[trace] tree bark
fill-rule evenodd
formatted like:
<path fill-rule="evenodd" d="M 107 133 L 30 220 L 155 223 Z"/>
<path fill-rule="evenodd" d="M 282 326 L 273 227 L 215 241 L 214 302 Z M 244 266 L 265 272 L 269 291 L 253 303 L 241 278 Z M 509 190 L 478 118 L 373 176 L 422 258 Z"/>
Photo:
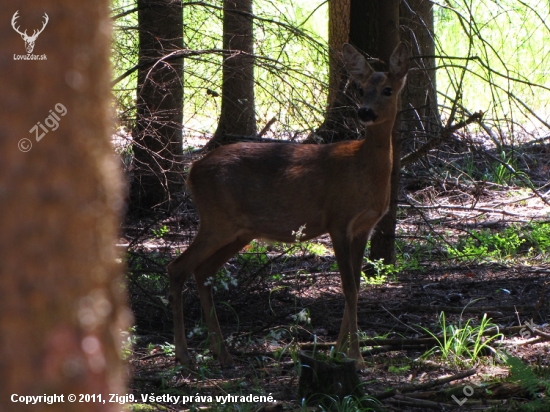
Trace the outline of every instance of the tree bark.
<path fill-rule="evenodd" d="M 0 87 L 4 96 L 0 101 L 0 225 L 2 232 L 0 239 L 0 355 L 0 411 L 119 411 L 121 406 L 107 401 L 110 393 L 125 394 L 123 364 L 120 358 L 120 332 L 128 326 L 129 314 L 123 303 L 121 268 L 116 259 L 115 243 L 123 199 L 121 180 L 110 145 L 111 121 L 109 57 L 110 41 L 109 1 L 81 2 L 66 0 L 6 0 L 4 9 L 18 12 L 30 29 L 40 27 L 46 12 L 50 21 L 37 39 L 33 54 L 46 56 L 45 60 L 15 60 L 12 55 L 24 54 L 23 41 L 7 23 L 0 27 L 5 57 L 0 60 Z M 58 395 L 55 405 L 48 405 L 48 398 L 33 404 L 26 404 L 22 396 L 49 396 Z M 91 394 L 108 402 L 78 402 L 79 394 Z M 68 394 L 76 394 L 77 402 L 69 402 Z"/>
<path fill-rule="evenodd" d="M 406 148 L 414 148 L 418 143 L 437 138 L 442 128 L 437 104 L 435 58 L 433 2 L 426 0 L 408 0 L 407 3 L 401 3 L 400 12 L 400 18 L 402 30 L 402 39 L 410 45 L 411 57 L 411 68 L 416 69 L 409 72 L 407 83 L 402 93 L 402 99 L 405 103 L 402 114 L 403 142 Z"/>
<path fill-rule="evenodd" d="M 350 17 L 352 0 L 330 0 L 329 5 L 329 85 L 327 107 L 325 119 L 322 125 L 306 139 L 306 143 L 330 143 L 339 141 L 355 139 L 360 135 L 353 96 L 356 91 L 355 83 L 350 82 L 350 89 L 346 92 L 349 76 L 344 66 L 341 56 L 342 44 L 350 42 Z"/>
<path fill-rule="evenodd" d="M 173 52 L 183 48 L 183 17 L 181 0 L 138 0 L 139 62 L 143 64 L 138 71 L 137 102 L 137 122 L 133 133 L 134 143 L 134 177 L 132 181 L 130 211 L 145 213 L 151 208 L 166 206 L 172 195 L 182 189 L 183 180 L 178 162 L 182 154 L 183 86 L 183 58 L 171 59 L 169 63 L 157 61 Z"/>
<path fill-rule="evenodd" d="M 257 133 L 255 110 L 254 85 L 253 29 L 252 6 L 252 0 L 224 0 L 223 37 L 223 48 L 228 54 L 224 57 L 222 77 L 222 94 L 221 113 L 217 129 L 213 137 L 204 148 L 208 150 L 238 140 L 238 136 L 253 136 Z"/>
<path fill-rule="evenodd" d="M 406 85 L 401 97 L 407 105 L 398 116 L 393 136 L 393 164 L 391 184 L 391 194 L 389 211 L 378 224 L 371 239 L 371 245 L 369 259 L 374 260 L 382 259 L 385 264 L 395 263 L 395 237 L 397 221 L 397 210 L 400 185 L 401 155 L 402 138 L 408 138 L 411 146 L 415 144 L 422 136 L 436 139 L 441 129 L 437 105 L 435 82 L 435 57 L 412 59 L 412 68 L 416 67 L 420 70 L 409 71 Z M 385 20 L 402 22 L 405 29 L 402 40 L 408 43 L 411 56 L 435 56 L 435 47 L 433 39 L 433 2 L 425 0 L 412 0 L 408 2 L 409 8 L 402 3 L 400 13 L 400 19 L 395 21 L 398 6 L 389 2 L 383 2 L 385 6 L 380 12 L 389 17 L 381 17 L 380 22 Z M 398 24 L 390 23 L 380 37 L 380 56 L 385 59 L 399 40 Z"/>
<path fill-rule="evenodd" d="M 331 50 L 341 49 L 345 37 L 343 33 L 347 30 L 349 42 L 362 51 L 387 63 L 391 54 L 400 41 L 399 28 L 399 0 L 379 0 L 368 2 L 361 0 L 340 0 L 329 3 L 329 42 Z M 354 99 L 355 85 L 348 81 L 347 75 L 341 66 L 334 63 L 330 67 L 331 72 L 329 98 L 329 108 L 324 122 L 316 132 L 308 137 L 306 142 L 310 143 L 316 140 L 324 143 L 357 138 L 362 128 L 358 125 Z M 395 260 L 395 231 L 399 185 L 401 147 L 400 128 L 400 116 L 398 116 L 392 137 L 393 149 L 393 166 L 391 180 L 391 194 L 389 211 L 379 223 L 371 238 L 370 258 L 374 260 L 383 259 L 387 264 Z M 387 70 L 380 64 L 372 64 L 376 70 Z"/>
<path fill-rule="evenodd" d="M 300 351 L 299 355 L 300 363 L 300 375 L 298 392 L 299 400 L 306 399 L 307 403 L 323 404 L 327 407 L 331 407 L 332 399 L 337 398 L 341 400 L 350 395 L 354 396 L 358 399 L 364 398 L 365 394 L 355 368 L 356 365 L 353 359 L 346 358 L 343 353 L 341 359 L 330 359 L 324 354 L 318 354 L 308 351 Z"/>
<path fill-rule="evenodd" d="M 393 159 L 393 164 L 391 176 L 391 185 L 389 210 L 377 225 L 371 238 L 370 257 L 371 260 L 383 259 L 386 264 L 395 262 L 395 233 L 397 217 L 397 206 L 399 189 L 401 146 L 400 115 L 398 114 L 392 135 Z M 384 61 L 388 63 L 392 52 L 399 43 L 400 39 L 399 26 L 399 0 L 377 0 L 378 20 L 378 52 L 377 56 Z"/>

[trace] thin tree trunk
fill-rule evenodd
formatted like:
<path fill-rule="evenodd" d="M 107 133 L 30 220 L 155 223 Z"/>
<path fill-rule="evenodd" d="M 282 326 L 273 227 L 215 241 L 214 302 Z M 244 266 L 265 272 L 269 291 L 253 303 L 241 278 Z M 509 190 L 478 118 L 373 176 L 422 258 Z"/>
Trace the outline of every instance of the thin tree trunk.
<path fill-rule="evenodd" d="M 4 96 L 0 101 L 0 225 L 2 232 L 0 239 L 0 411 L 119 411 L 120 405 L 108 402 L 110 393 L 124 394 L 124 372 L 120 352 L 120 331 L 128 327 L 128 313 L 123 304 L 121 268 L 116 259 L 115 243 L 123 197 L 120 177 L 110 144 L 111 122 L 109 55 L 110 43 L 109 1 L 79 2 L 68 0 L 7 0 L 3 5 L 5 10 L 18 11 L 30 31 L 41 24 L 46 12 L 50 21 L 35 42 L 34 54 L 47 56 L 46 61 L 12 60 L 12 54 L 24 54 L 23 42 L 9 24 L 2 24 L 0 32 L 6 57 L 0 61 L 0 88 Z M 23 396 L 45 396 L 35 404 L 26 404 Z M 94 396 L 96 401 L 78 402 L 80 394 Z M 69 400 L 69 394 L 77 395 L 76 402 Z"/>
<path fill-rule="evenodd" d="M 138 70 L 137 105 L 137 122 L 134 131 L 134 178 L 132 182 L 130 209 L 134 212 L 146 212 L 148 209 L 162 205 L 170 199 L 171 195 L 181 190 L 183 183 L 181 172 L 178 162 L 182 154 L 183 87 L 183 59 L 172 59 L 168 62 L 157 62 L 163 57 L 183 48 L 183 21 L 182 4 L 180 0 L 138 0 L 139 58 L 140 63 L 147 63 Z"/>
<path fill-rule="evenodd" d="M 257 131 L 256 126 L 254 90 L 253 26 L 252 11 L 252 0 L 224 0 L 223 37 L 223 48 L 229 53 L 224 57 L 222 78 L 222 98 L 220 118 L 216 132 L 204 149 L 210 150 L 221 145 L 237 141 L 239 136 L 255 136 Z"/>

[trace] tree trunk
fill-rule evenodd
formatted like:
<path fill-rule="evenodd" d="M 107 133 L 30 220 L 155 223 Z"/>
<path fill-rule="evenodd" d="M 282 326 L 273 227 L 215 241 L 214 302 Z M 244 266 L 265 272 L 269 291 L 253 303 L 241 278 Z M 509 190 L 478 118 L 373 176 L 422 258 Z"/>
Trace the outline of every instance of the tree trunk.
<path fill-rule="evenodd" d="M 224 58 L 222 78 L 222 98 L 220 118 L 216 132 L 204 149 L 208 150 L 229 143 L 237 141 L 240 136 L 254 136 L 257 130 L 256 126 L 254 88 L 253 26 L 252 11 L 252 0 L 224 0 L 223 37 L 223 48 L 227 54 Z"/>
<path fill-rule="evenodd" d="M 423 69 L 409 72 L 406 86 L 402 94 L 402 101 L 406 102 L 406 106 L 396 121 L 396 128 L 393 135 L 393 161 L 391 197 L 389 211 L 378 224 L 371 239 L 370 260 L 382 259 L 386 264 L 395 263 L 395 238 L 400 175 L 401 137 L 408 138 L 411 146 L 418 142 L 420 137 L 436 137 L 440 129 L 440 119 L 438 114 L 435 81 L 435 57 L 426 58 L 420 59 L 412 59 L 412 67 Z M 401 16 L 400 20 L 405 28 L 403 39 L 409 46 L 412 56 L 435 56 L 435 46 L 433 40 L 433 3 L 426 0 L 413 0 L 408 2 L 409 8 L 402 4 L 400 12 Z M 398 41 L 399 33 L 385 30 L 386 35 L 379 38 L 383 41 L 379 44 L 387 51 L 380 50 L 380 56 L 386 56 Z M 395 21 L 396 6 L 388 2 L 384 3 L 388 9 L 384 13 L 389 13 L 390 18 Z M 396 24 L 390 23 L 391 28 L 397 28 Z"/>
<path fill-rule="evenodd" d="M 400 115 L 398 114 L 392 135 L 393 157 L 393 164 L 391 176 L 391 184 L 389 209 L 387 213 L 379 222 L 371 238 L 370 259 L 374 260 L 382 259 L 387 264 L 395 262 L 395 234 L 397 215 L 397 205 L 399 189 L 400 168 L 401 146 Z M 377 56 L 388 63 L 392 52 L 399 43 L 399 0 L 378 0 L 378 43 L 378 52 Z"/>
<path fill-rule="evenodd" d="M 183 17 L 181 0 L 138 0 L 139 57 L 140 67 L 138 71 L 137 102 L 137 122 L 133 133 L 134 143 L 134 178 L 132 182 L 130 207 L 132 212 L 145 212 L 149 209 L 165 204 L 171 196 L 182 188 L 183 180 L 178 162 L 182 154 L 183 72 L 183 58 L 175 59 L 168 62 L 157 62 L 163 57 L 183 48 Z"/>
<path fill-rule="evenodd" d="M 412 59 L 410 67 L 418 69 L 409 71 L 407 83 L 402 93 L 402 98 L 405 103 L 402 114 L 403 143 L 405 147 L 412 149 L 420 143 L 438 137 L 441 129 L 441 123 L 437 104 L 435 60 L 434 26 L 433 11 L 433 2 L 428 0 L 410 0 L 406 3 L 401 3 L 400 18 L 402 29 L 402 39 L 410 45 Z"/>
<path fill-rule="evenodd" d="M 308 404 L 321 404 L 329 408 L 335 404 L 330 405 L 335 398 L 342 400 L 347 396 L 351 395 L 359 399 L 363 399 L 365 394 L 356 370 L 356 362 L 352 359 L 346 358 L 344 354 L 338 354 L 342 357 L 338 359 L 333 359 L 323 354 L 318 354 L 308 351 L 300 351 L 299 355 L 300 363 L 300 375 L 298 393 L 298 398 L 300 402 L 304 398 Z"/>
<path fill-rule="evenodd" d="M 0 88 L 4 96 L 0 101 L 0 225 L 2 232 L 0 239 L 0 355 L 0 411 L 119 411 L 120 405 L 108 402 L 110 393 L 125 394 L 123 364 L 120 358 L 120 331 L 128 327 L 128 312 L 123 303 L 121 268 L 117 261 L 115 243 L 123 199 L 121 180 L 110 145 L 111 121 L 109 56 L 110 44 L 109 2 L 76 2 L 69 0 L 7 0 L 2 6 L 11 13 L 17 10 L 28 32 L 42 24 L 45 12 L 50 21 L 37 39 L 33 53 L 46 56 L 45 60 L 15 60 L 12 55 L 24 54 L 24 43 L 8 23 L 0 26 L 0 33 L 6 55 L 0 62 Z M 43 398 L 34 405 L 25 403 L 24 396 L 50 396 L 57 395 L 55 405 L 47 405 L 55 398 Z M 95 396 L 94 401 L 79 402 L 79 394 Z M 77 395 L 76 402 L 70 402 L 69 394 Z"/>
<path fill-rule="evenodd" d="M 356 107 L 353 97 L 356 87 L 354 83 L 350 82 L 348 91 L 345 90 L 349 77 L 344 67 L 341 55 L 342 45 L 350 41 L 350 16 L 352 0 L 330 0 L 329 5 L 329 84 L 327 110 L 323 124 L 306 138 L 306 143 L 330 143 L 339 141 L 355 139 L 360 135 L 356 112 Z"/>
<path fill-rule="evenodd" d="M 331 50 L 341 49 L 345 37 L 343 33 L 347 30 L 349 37 L 348 41 L 362 51 L 387 63 L 391 54 L 399 42 L 399 0 L 379 0 L 368 2 L 361 0 L 339 0 L 329 3 L 329 46 Z M 318 131 L 308 137 L 307 142 L 311 142 L 315 139 L 322 142 L 331 142 L 356 138 L 360 133 L 353 96 L 355 92 L 355 84 L 347 82 L 347 75 L 343 73 L 342 67 L 334 63 L 330 67 L 331 71 L 329 97 L 329 106 L 325 120 Z M 398 116 L 392 137 L 393 149 L 393 165 L 391 181 L 391 194 L 389 211 L 379 223 L 371 239 L 370 259 L 383 259 L 387 264 L 395 260 L 395 231 L 399 182 L 401 149 L 400 126 L 400 116 Z M 372 64 L 376 70 L 386 70 L 377 64 Z"/>

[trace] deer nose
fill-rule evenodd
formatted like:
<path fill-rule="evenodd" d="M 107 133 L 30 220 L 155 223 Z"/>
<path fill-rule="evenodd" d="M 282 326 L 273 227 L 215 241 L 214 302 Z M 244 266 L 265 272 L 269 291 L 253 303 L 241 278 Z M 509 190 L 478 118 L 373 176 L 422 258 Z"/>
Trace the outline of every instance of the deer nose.
<path fill-rule="evenodd" d="M 358 116 L 361 121 L 366 123 L 369 122 L 374 122 L 378 117 L 372 109 L 370 108 L 368 108 L 362 107 L 358 109 Z"/>

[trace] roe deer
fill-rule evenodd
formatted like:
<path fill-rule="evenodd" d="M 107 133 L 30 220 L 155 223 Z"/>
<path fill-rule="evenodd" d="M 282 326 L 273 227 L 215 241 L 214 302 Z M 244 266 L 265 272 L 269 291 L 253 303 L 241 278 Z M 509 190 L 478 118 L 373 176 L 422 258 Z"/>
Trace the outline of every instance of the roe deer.
<path fill-rule="evenodd" d="M 212 287 L 207 279 L 213 276 L 222 265 L 251 241 L 258 238 L 282 242 L 295 242 L 295 231 L 305 224 L 301 240 L 311 239 L 326 233 L 330 234 L 340 272 L 345 302 L 344 313 L 338 339 L 337 350 L 349 350 L 349 357 L 356 360 L 357 369 L 364 369 L 357 332 L 357 304 L 361 270 L 366 244 L 372 229 L 387 210 L 389 203 L 392 150 L 391 135 L 397 112 L 398 96 L 405 83 L 408 66 L 408 52 L 405 44 L 400 44 L 391 55 L 388 72 L 374 72 L 365 59 L 352 45 L 344 44 L 343 55 L 347 70 L 361 88 L 362 101 L 357 116 L 367 128 L 365 139 L 322 145 L 301 145 L 274 143 L 239 143 L 218 148 L 193 164 L 187 182 L 200 216 L 200 227 L 195 239 L 186 251 L 168 265 L 170 284 L 170 299 L 173 309 L 176 357 L 181 363 L 190 363 L 185 334 L 182 295 L 183 285 L 189 275 L 194 274 L 210 337 L 211 350 L 222 365 L 232 364 L 232 358 L 225 346 L 213 302 Z"/>

